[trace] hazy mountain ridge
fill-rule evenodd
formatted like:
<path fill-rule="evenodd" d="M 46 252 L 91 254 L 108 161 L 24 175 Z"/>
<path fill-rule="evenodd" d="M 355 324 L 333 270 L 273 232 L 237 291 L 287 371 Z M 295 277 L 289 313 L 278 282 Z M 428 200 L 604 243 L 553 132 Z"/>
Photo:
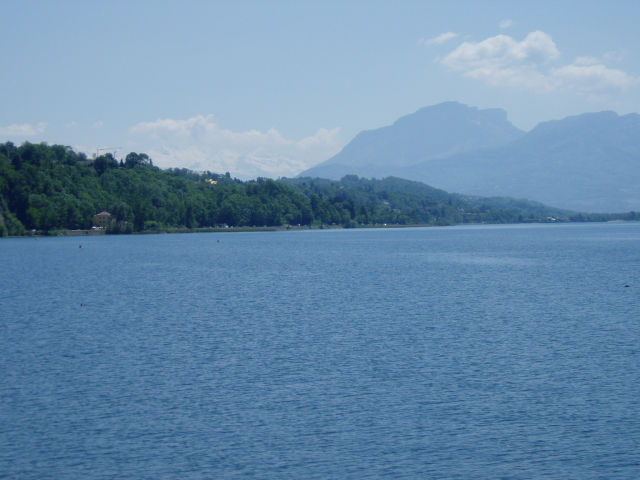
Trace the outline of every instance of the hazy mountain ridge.
<path fill-rule="evenodd" d="M 582 211 L 606 212 L 640 210 L 640 115 L 630 114 L 622 116 L 610 111 L 584 114 L 541 123 L 529 132 L 521 132 L 510 124 L 502 110 L 479 110 L 459 104 L 448 103 L 426 108 L 400 119 L 391 126 L 359 135 L 337 155 L 300 175 L 336 178 L 348 173 L 371 177 L 390 175 L 422 181 L 439 188 L 464 194 L 488 196 L 508 196 L 538 201 L 561 208 Z M 391 157 L 394 144 L 398 146 L 400 161 L 383 162 Z M 473 137 L 474 132 L 488 132 L 484 146 Z M 375 148 L 380 145 L 377 136 L 385 137 L 384 148 Z M 407 162 L 406 151 L 411 151 L 414 162 Z M 433 124 L 440 115 L 445 115 L 437 128 Z M 470 136 L 470 141 L 461 143 L 455 140 Z M 426 148 L 430 143 L 439 148 Z M 391 130 L 396 136 L 389 137 Z"/>
<path fill-rule="evenodd" d="M 481 148 L 500 145 L 521 137 L 524 133 L 508 122 L 506 112 L 500 109 L 492 109 L 482 110 L 455 102 L 446 102 L 435 106 L 423 108 L 409 115 L 402 117 L 391 125 L 361 132 L 340 152 L 323 163 L 300 174 L 299 176 L 316 176 L 337 179 L 347 174 L 354 173 L 366 176 L 380 177 L 397 174 L 397 169 L 425 161 Z M 351 171 L 354 167 L 363 169 L 363 173 Z"/>

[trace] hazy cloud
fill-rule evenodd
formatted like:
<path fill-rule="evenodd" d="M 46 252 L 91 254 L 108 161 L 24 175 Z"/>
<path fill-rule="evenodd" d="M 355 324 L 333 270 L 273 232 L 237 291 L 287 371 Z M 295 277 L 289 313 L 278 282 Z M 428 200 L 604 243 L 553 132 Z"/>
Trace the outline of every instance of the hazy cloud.
<path fill-rule="evenodd" d="M 435 37 L 428 39 L 421 39 L 420 43 L 427 45 L 439 45 L 444 43 L 459 36 L 459 34 L 452 32 L 445 32 Z"/>
<path fill-rule="evenodd" d="M 440 61 L 453 71 L 458 71 L 468 77 L 481 80 L 492 86 L 508 86 L 537 91 L 550 91 L 565 87 L 578 93 L 594 93 L 626 89 L 637 83 L 637 79 L 620 70 L 608 68 L 599 59 L 589 56 L 578 57 L 572 64 L 561 66 L 553 66 L 554 62 L 560 58 L 560 52 L 550 35 L 540 31 L 530 32 L 522 41 L 517 41 L 507 35 L 498 35 L 479 42 L 463 42 Z"/>
<path fill-rule="evenodd" d="M 315 134 L 299 140 L 286 139 L 278 130 L 272 128 L 266 131 L 251 130 L 238 132 L 222 128 L 214 122 L 212 115 L 201 115 L 182 120 L 165 118 L 154 121 L 140 123 L 131 127 L 130 132 L 136 140 L 152 158 L 155 164 L 164 168 L 173 167 L 181 167 L 197 170 L 208 170 L 221 173 L 228 172 L 235 176 L 243 178 L 293 176 L 335 154 L 342 146 L 339 140 L 339 129 L 319 129 Z"/>
<path fill-rule="evenodd" d="M 0 136 L 9 137 L 30 137 L 38 135 L 44 132 L 46 128 L 46 123 L 40 122 L 35 125 L 29 124 L 14 124 L 6 126 L 0 126 Z"/>
<path fill-rule="evenodd" d="M 552 72 L 553 77 L 566 86 L 582 93 L 601 93 L 614 90 L 625 90 L 637 84 L 639 80 L 620 70 L 608 68 L 594 59 L 590 63 L 585 63 L 585 57 L 581 57 L 572 64 L 554 69 Z"/>
<path fill-rule="evenodd" d="M 598 64 L 601 62 L 597 58 L 589 56 L 582 56 L 576 58 L 573 63 L 576 65 L 593 65 Z"/>
<path fill-rule="evenodd" d="M 606 61 L 615 62 L 620 62 L 622 61 L 628 56 L 628 52 L 624 50 L 618 51 L 620 50 L 616 51 L 609 51 L 604 53 L 602 58 Z"/>
<path fill-rule="evenodd" d="M 499 28 L 502 29 L 508 29 L 515 25 L 514 24 L 513 20 L 509 19 L 503 19 L 499 24 Z"/>

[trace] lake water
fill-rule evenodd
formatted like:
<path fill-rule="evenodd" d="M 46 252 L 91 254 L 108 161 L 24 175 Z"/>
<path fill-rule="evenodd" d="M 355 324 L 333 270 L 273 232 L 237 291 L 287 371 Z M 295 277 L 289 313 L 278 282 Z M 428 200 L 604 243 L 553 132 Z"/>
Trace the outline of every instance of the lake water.
<path fill-rule="evenodd" d="M 0 478 L 33 479 L 171 478 L 348 479 L 376 478 L 493 479 L 640 479 L 640 223 L 497 226 L 253 233 L 3 239 L 0 247 Z"/>

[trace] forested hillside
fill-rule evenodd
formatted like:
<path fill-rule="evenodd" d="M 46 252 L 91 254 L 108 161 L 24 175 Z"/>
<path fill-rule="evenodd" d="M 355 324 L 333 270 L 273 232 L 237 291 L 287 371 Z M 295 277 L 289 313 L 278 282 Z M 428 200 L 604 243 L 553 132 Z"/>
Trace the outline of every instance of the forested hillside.
<path fill-rule="evenodd" d="M 18 147 L 10 143 L 0 144 L 0 236 L 19 235 L 29 232 L 48 233 L 65 229 L 90 229 L 94 214 L 106 210 L 114 216 L 108 232 L 122 233 L 179 228 L 193 229 L 226 225 L 230 226 L 337 225 L 348 227 L 387 224 L 423 224 L 442 225 L 478 222 L 497 223 L 547 220 L 549 216 L 568 216 L 569 212 L 563 212 L 527 202 L 461 197 L 418 183 L 390 177 L 382 180 L 368 180 L 351 175 L 337 181 L 304 178 L 275 180 L 261 178 L 245 182 L 232 178 L 229 174 L 197 173 L 184 169 L 158 169 L 146 154 L 131 153 L 119 161 L 109 154 L 92 159 L 65 146 L 26 143 Z"/>

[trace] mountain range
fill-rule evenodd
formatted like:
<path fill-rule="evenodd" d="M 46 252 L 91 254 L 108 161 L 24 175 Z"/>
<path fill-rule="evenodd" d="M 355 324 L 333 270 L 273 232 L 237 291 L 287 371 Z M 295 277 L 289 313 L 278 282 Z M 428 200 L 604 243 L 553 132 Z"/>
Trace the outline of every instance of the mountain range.
<path fill-rule="evenodd" d="M 419 110 L 398 120 L 392 125 L 360 133 L 337 154 L 326 161 L 304 172 L 299 176 L 338 179 L 348 174 L 377 178 L 391 175 L 424 182 L 435 187 L 468 195 L 507 196 L 538 201 L 555 207 L 586 212 L 613 212 L 640 210 L 640 115 L 630 114 L 622 116 L 610 111 L 584 114 L 541 123 L 527 133 L 508 122 L 506 111 L 499 109 L 478 109 L 452 101 Z"/>

